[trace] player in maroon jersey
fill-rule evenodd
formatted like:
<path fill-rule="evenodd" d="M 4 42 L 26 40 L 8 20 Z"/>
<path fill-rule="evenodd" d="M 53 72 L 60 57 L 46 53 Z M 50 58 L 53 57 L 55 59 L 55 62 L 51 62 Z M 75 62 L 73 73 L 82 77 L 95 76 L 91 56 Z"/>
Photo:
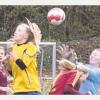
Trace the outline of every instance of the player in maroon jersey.
<path fill-rule="evenodd" d="M 88 95 L 92 93 L 80 93 L 79 90 L 80 84 L 86 80 L 87 76 L 88 76 L 87 71 L 88 70 L 83 67 L 80 68 L 82 69 L 75 69 L 76 67 L 77 66 L 73 63 L 65 59 L 61 59 L 60 61 L 59 59 L 59 64 L 60 72 L 54 81 L 49 92 L 50 95 L 62 95 L 66 94 L 71 95 Z"/>

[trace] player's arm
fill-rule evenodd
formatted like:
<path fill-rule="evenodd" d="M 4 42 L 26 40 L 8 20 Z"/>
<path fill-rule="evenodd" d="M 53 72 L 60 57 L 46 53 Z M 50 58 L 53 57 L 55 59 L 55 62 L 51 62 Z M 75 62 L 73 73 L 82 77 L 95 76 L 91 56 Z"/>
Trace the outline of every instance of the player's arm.
<path fill-rule="evenodd" d="M 73 87 L 71 86 L 73 85 L 67 84 L 64 89 L 64 93 L 66 94 L 79 95 L 90 95 L 90 93 L 81 93 Z"/>
<path fill-rule="evenodd" d="M 37 50 L 35 46 L 32 47 L 31 45 L 29 48 L 24 50 L 23 52 L 23 56 L 22 59 L 17 56 L 13 51 L 11 53 L 10 51 L 10 56 L 13 57 L 13 58 L 18 66 L 21 67 L 19 68 L 23 70 L 26 69 L 26 67 L 28 67 L 31 62 L 34 58 L 35 54 L 36 54 Z"/>
<path fill-rule="evenodd" d="M 86 80 L 85 82 L 80 85 L 80 87 L 79 91 L 82 93 L 86 93 L 87 91 L 91 91 L 91 93 L 95 95 L 96 94 L 97 94 L 96 88 L 95 87 L 93 83 L 94 82 L 89 81 L 91 80 Z"/>
<path fill-rule="evenodd" d="M 100 84 L 100 68 L 92 68 L 94 69 L 89 69 L 89 72 L 88 79 L 95 82 L 99 82 Z"/>

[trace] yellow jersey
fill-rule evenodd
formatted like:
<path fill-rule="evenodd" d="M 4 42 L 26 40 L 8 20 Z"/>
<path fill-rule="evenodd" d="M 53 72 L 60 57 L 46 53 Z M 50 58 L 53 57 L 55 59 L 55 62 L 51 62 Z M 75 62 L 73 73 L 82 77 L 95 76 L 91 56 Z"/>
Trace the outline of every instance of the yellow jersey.
<path fill-rule="evenodd" d="M 41 92 L 41 88 L 38 76 L 37 66 L 36 57 L 37 49 L 35 45 L 31 43 L 26 43 L 28 44 L 24 44 L 17 46 L 19 45 L 15 45 L 13 48 L 13 50 L 19 58 L 20 59 L 23 61 L 26 66 L 26 69 L 25 70 L 21 70 L 20 68 L 13 59 L 13 58 L 10 57 L 9 63 L 11 68 L 13 77 L 14 77 L 13 84 L 13 88 L 14 92 L 24 92 L 37 91 Z"/>

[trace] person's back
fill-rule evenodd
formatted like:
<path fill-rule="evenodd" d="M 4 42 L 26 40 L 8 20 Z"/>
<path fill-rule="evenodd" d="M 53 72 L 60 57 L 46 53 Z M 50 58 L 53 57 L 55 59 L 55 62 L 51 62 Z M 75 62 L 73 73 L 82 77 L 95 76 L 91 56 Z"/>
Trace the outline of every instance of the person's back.
<path fill-rule="evenodd" d="M 90 93 L 83 93 L 79 92 L 79 88 L 81 83 L 85 80 L 86 80 L 88 73 L 87 75 L 87 70 L 83 69 L 85 68 L 81 69 L 80 70 L 80 71 L 75 69 L 76 67 L 77 66 L 73 63 L 65 59 L 60 59 L 62 60 L 59 60 L 58 59 L 60 72 L 54 81 L 52 86 L 51 87 L 50 91 L 49 92 L 50 95 L 59 95 L 57 94 L 61 95 L 65 95 L 63 94 L 70 95 L 85 95 Z"/>
<path fill-rule="evenodd" d="M 64 91 L 65 93 L 64 89 L 66 84 L 74 85 L 75 80 L 74 82 L 74 80 L 76 76 L 77 71 L 75 70 L 69 70 L 71 71 L 66 71 L 60 72 L 55 80 L 52 85 L 51 89 L 49 93 L 49 94 L 53 95 L 51 94 L 55 95 L 53 94 L 58 95 L 56 94 L 62 95 L 60 94 L 64 95 L 65 94 Z"/>

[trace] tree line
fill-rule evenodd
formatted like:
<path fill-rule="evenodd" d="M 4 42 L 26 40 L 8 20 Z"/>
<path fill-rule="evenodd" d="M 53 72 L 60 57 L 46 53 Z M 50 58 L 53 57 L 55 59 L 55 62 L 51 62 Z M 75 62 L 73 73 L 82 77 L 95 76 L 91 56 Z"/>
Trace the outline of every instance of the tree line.
<path fill-rule="evenodd" d="M 100 28 L 100 6 L 66 6 L 43 6 L 45 5 L 37 6 L 6 6 L 2 5 L 1 7 L 0 5 L 0 41 L 6 41 L 13 33 L 16 27 L 19 23 L 23 22 L 27 23 L 26 19 L 24 18 L 27 17 L 32 22 L 36 22 L 39 26 L 42 32 L 43 36 L 42 40 L 45 41 L 60 41 L 62 42 L 74 40 L 85 40 L 95 36 L 98 36 L 99 34 Z M 61 25 L 57 26 L 52 25 L 48 23 L 47 16 L 48 11 L 54 7 L 58 7 L 63 9 L 66 15 L 66 19 L 65 20 Z"/>

